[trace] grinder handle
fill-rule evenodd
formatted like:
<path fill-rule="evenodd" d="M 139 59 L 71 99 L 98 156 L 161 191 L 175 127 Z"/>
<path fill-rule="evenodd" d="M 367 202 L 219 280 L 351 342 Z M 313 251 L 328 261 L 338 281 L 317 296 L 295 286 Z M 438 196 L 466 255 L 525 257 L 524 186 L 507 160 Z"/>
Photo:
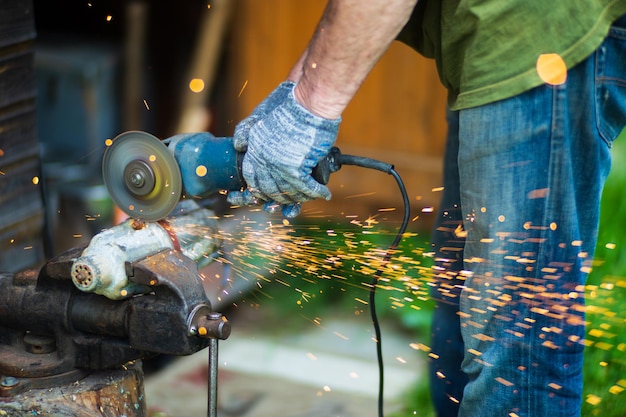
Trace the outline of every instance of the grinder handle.
<path fill-rule="evenodd" d="M 326 185 L 328 184 L 330 178 L 330 174 L 336 172 L 341 168 L 341 164 L 339 160 L 341 155 L 340 149 L 337 147 L 332 147 L 330 151 L 314 168 L 312 172 L 312 175 L 315 180 L 321 184 Z"/>

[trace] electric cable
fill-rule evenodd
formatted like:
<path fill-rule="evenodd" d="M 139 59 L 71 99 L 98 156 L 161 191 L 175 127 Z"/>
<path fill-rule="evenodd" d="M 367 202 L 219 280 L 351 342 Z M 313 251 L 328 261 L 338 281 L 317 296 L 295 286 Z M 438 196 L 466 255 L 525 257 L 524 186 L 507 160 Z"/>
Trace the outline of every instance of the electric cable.
<path fill-rule="evenodd" d="M 381 266 L 375 271 L 370 287 L 369 294 L 370 314 L 375 333 L 377 358 L 379 371 L 378 410 L 378 417 L 384 417 L 384 363 L 382 353 L 382 334 L 376 308 L 376 291 L 378 283 L 386 265 L 391 259 L 393 253 L 398 246 L 408 226 L 410 215 L 410 204 L 407 191 L 402 179 L 398 172 L 395 170 L 393 165 L 370 158 L 343 154 L 335 155 L 336 171 L 343 165 L 352 165 L 381 171 L 393 176 L 398 186 L 402 196 L 404 208 L 403 218 L 399 229 L 393 241 L 387 250 Z"/>

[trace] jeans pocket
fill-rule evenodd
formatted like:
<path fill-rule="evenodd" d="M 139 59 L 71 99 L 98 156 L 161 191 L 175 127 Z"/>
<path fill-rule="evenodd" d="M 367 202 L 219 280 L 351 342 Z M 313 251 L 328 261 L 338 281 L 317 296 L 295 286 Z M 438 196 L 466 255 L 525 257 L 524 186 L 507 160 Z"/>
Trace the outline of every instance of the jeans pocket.
<path fill-rule="evenodd" d="M 605 40 L 596 52 L 596 74 L 595 109 L 599 132 L 603 139 L 610 145 L 626 126 L 626 28 L 614 25 Z"/>

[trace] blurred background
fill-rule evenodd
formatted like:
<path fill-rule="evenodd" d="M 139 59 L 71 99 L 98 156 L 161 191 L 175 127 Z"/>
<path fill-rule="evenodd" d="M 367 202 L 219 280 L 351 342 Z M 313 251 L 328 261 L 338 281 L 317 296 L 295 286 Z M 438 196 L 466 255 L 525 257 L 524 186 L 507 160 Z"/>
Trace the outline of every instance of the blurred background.
<path fill-rule="evenodd" d="M 69 0 L 64 2 L 0 0 L 0 22 L 4 25 L 0 57 L 12 71 L 0 72 L 0 99 L 0 266 L 9 273 L 36 265 L 65 250 L 88 242 L 99 231 L 120 219 L 102 184 L 100 169 L 105 140 L 127 130 L 144 130 L 163 138 L 182 132 L 209 131 L 218 136 L 230 136 L 238 123 L 283 80 L 306 46 L 324 7 L 325 0 L 234 0 L 163 2 L 143 0 Z M 231 211 L 219 195 L 214 203 L 224 231 L 225 253 L 234 266 L 228 272 L 220 263 L 202 271 L 212 303 L 233 321 L 233 336 L 220 346 L 224 358 L 220 375 L 223 415 L 286 416 L 374 415 L 377 380 L 367 300 L 369 285 L 377 260 L 392 240 L 402 215 L 402 199 L 391 176 L 348 166 L 330 178 L 333 200 L 305 203 L 301 217 L 287 224 L 258 212 Z M 387 271 L 379 299 L 388 368 L 387 404 L 393 416 L 432 415 L 425 371 L 428 354 L 431 302 L 428 296 L 429 234 L 437 208 L 445 133 L 445 91 L 438 82 L 435 65 L 398 42 L 386 53 L 345 112 L 337 143 L 344 153 L 367 156 L 392 163 L 405 181 L 411 204 L 409 233 L 394 257 L 395 270 Z M 626 178 L 623 139 L 616 144 L 614 169 L 607 187 L 597 259 L 588 287 L 589 329 L 584 415 L 622 416 L 624 411 L 626 337 L 621 331 L 626 316 L 623 302 L 626 272 L 623 231 L 626 214 L 622 196 Z M 206 385 L 204 355 L 153 364 L 145 385 L 151 415 L 202 415 Z"/>
<path fill-rule="evenodd" d="M 306 46 L 325 4 L 322 0 L 256 2 L 252 1 L 187 1 L 176 4 L 145 1 L 69 2 L 62 5 L 36 0 L 34 4 L 37 29 L 36 60 L 38 98 L 37 125 L 44 161 L 55 190 L 64 194 L 59 204 L 70 198 L 62 184 L 71 178 L 98 182 L 100 160 L 105 140 L 125 130 L 145 130 L 161 138 L 184 132 L 209 130 L 217 136 L 231 136 L 237 123 L 251 112 L 285 77 Z M 392 47 L 371 75 L 345 114 L 338 142 L 342 152 L 373 157 L 393 163 L 405 180 L 416 213 L 437 203 L 437 193 L 431 190 L 438 186 L 445 131 L 445 92 L 438 82 L 434 65 L 399 43 Z M 360 169 L 345 169 L 334 175 L 330 184 L 334 197 L 331 202 L 316 202 L 305 205 L 305 212 L 337 216 L 378 214 L 381 208 L 395 208 L 401 201 L 393 182 L 386 176 Z M 428 231 L 431 221 L 423 217 L 413 225 Z M 90 187 L 88 195 L 97 200 L 100 191 Z"/>

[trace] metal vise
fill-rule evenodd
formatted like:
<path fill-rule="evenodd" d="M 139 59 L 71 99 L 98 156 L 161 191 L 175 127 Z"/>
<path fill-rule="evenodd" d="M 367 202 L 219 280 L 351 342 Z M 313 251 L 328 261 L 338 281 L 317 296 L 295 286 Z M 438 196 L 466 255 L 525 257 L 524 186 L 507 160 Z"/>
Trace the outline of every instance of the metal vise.
<path fill-rule="evenodd" d="M 40 271 L 29 270 L 15 274 L 0 274 L 0 397 L 9 397 L 26 390 L 56 386 L 73 382 L 94 371 L 118 367 L 131 361 L 161 354 L 181 356 L 188 355 L 209 347 L 210 375 L 217 376 L 217 340 L 229 338 L 230 325 L 221 314 L 213 311 L 202 284 L 197 264 L 179 250 L 165 249 L 141 258 L 125 262 L 123 266 L 129 282 L 147 290 L 142 293 L 125 299 L 115 300 L 79 289 L 72 279 L 72 267 L 84 252 L 84 248 L 74 248 L 47 262 Z M 209 416 L 216 407 L 216 380 L 209 381 Z"/>

